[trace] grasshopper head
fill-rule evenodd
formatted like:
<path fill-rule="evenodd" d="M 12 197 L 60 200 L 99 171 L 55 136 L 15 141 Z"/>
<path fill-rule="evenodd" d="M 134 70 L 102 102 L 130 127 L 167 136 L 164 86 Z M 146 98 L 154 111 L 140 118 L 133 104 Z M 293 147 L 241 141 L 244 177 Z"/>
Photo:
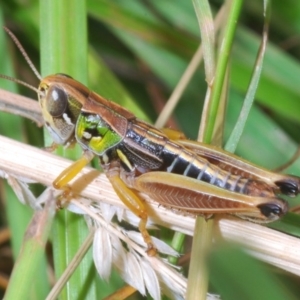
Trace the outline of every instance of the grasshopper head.
<path fill-rule="evenodd" d="M 34 73 L 41 82 L 38 89 L 20 80 L 0 74 L 0 77 L 23 85 L 37 92 L 45 124 L 55 143 L 60 144 L 67 145 L 71 144 L 75 141 L 74 132 L 78 116 L 85 101 L 90 92 L 86 87 L 65 74 L 59 74 L 48 76 L 44 78 L 39 73 L 28 56 L 26 52 L 16 37 L 8 28 L 4 27 L 4 29 L 10 36 Z"/>
<path fill-rule="evenodd" d="M 46 76 L 41 82 L 38 89 L 39 102 L 42 110 L 43 117 L 45 121 L 45 125 L 56 144 L 69 145 L 75 141 L 74 132 L 76 125 L 77 119 L 81 111 L 81 108 L 83 104 L 83 98 L 89 93 L 88 89 L 80 84 L 80 88 L 75 88 L 79 83 L 68 76 L 63 74 L 55 74 L 57 75 Z"/>

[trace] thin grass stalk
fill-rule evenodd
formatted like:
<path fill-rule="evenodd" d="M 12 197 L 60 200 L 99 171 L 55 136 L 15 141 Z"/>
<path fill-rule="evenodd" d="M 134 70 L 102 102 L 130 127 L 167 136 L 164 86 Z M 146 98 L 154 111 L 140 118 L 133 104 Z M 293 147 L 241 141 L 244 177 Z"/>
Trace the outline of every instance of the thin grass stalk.
<path fill-rule="evenodd" d="M 214 224 L 213 219 L 206 220 L 204 217 L 197 217 L 196 219 L 194 236 L 193 240 L 188 280 L 187 292 L 186 299 L 206 299 L 207 295 L 208 287 L 209 276 L 207 268 L 206 258 L 209 247 L 210 249 L 212 237 Z"/>
<path fill-rule="evenodd" d="M 242 1 L 237 1 L 230 6 L 228 19 L 223 41 L 222 46 L 219 52 L 217 66 L 215 71 L 214 56 L 213 50 L 207 55 L 205 63 L 211 67 L 205 70 L 212 70 L 216 72 L 212 75 L 210 71 L 207 75 L 206 73 L 208 84 L 207 97 L 204 112 L 202 116 L 200 129 L 199 131 L 198 140 L 209 144 L 212 140 L 219 110 L 220 101 L 223 90 L 230 51 L 237 23 L 236 21 L 239 14 Z M 206 260 L 207 251 L 211 245 L 214 223 L 212 219 L 206 220 L 202 217 L 197 217 L 195 229 L 189 273 L 189 277 L 187 295 L 188 299 L 194 299 L 197 294 L 201 297 L 198 299 L 205 299 L 208 287 L 209 276 L 207 271 Z M 199 12 L 201 1 L 195 1 L 196 5 L 194 3 L 199 24 L 203 26 L 204 21 L 199 20 L 200 17 L 204 18 L 203 14 Z M 216 39 L 208 39 L 202 38 L 202 42 L 211 43 L 203 47 L 207 49 L 214 49 L 215 44 L 211 44 Z M 209 20 L 212 14 L 207 13 L 205 16 L 205 22 L 210 24 Z M 208 31 L 200 27 L 201 33 L 205 37 Z M 207 9 L 208 5 L 204 0 L 202 6 Z M 198 231 L 202 235 L 195 235 Z M 229 5 L 230 1 L 226 3 Z"/>
<path fill-rule="evenodd" d="M 6 112 L 10 114 L 23 117 L 28 119 L 36 123 L 36 125 L 40 127 L 44 125 L 44 120 L 41 114 L 40 108 L 37 102 L 33 102 L 32 99 L 23 96 L 7 91 L 3 89 L 0 89 L 0 112 Z"/>
<path fill-rule="evenodd" d="M 208 287 L 209 278 L 205 261 L 207 251 L 211 243 L 212 235 L 213 221 L 211 220 L 207 222 L 205 218 L 197 216 L 195 226 L 195 232 L 193 240 L 192 249 L 189 272 L 188 276 L 187 299 L 195 299 L 195 297 L 202 300 L 206 298 Z M 203 52 L 204 56 L 204 60 L 206 79 L 208 83 L 208 95 L 210 93 L 211 84 L 215 75 L 215 30 L 212 15 L 208 1 L 194 0 L 193 2 L 198 21 L 201 34 Z"/>
<path fill-rule="evenodd" d="M 229 0 L 224 4 L 229 6 L 229 11 L 227 21 L 224 32 L 224 36 L 220 42 L 220 48 L 217 55 L 218 58 L 217 63 L 215 76 L 214 80 L 212 84 L 212 92 L 211 97 L 209 100 L 209 104 L 204 116 L 202 117 L 199 135 L 200 140 L 201 140 L 205 143 L 210 143 L 213 137 L 214 128 L 216 121 L 218 110 L 219 104 L 221 97 L 224 81 L 225 76 L 233 41 L 233 38 L 236 30 L 237 22 L 240 12 L 243 1 L 242 0 L 234 1 Z"/>
<path fill-rule="evenodd" d="M 270 1 L 265 1 L 264 12 L 265 17 L 261 43 L 259 49 L 254 67 L 253 73 L 243 105 L 239 117 L 231 134 L 226 143 L 224 148 L 230 152 L 234 152 L 241 137 L 243 131 L 251 109 L 257 89 L 258 85 L 261 75 L 263 64 L 263 62 L 266 50 L 268 38 L 268 31 L 270 22 L 271 12 L 271 6 Z"/>
<path fill-rule="evenodd" d="M 92 243 L 94 235 L 94 231 L 91 231 L 87 237 L 83 244 L 70 263 L 62 275 L 56 283 L 49 294 L 48 295 L 46 299 L 47 300 L 57 299 L 61 291 L 72 275 L 75 269 L 84 257 L 89 249 Z"/>
<path fill-rule="evenodd" d="M 201 34 L 202 46 L 203 50 L 206 80 L 209 86 L 211 84 L 215 75 L 215 63 L 216 65 L 215 58 L 215 28 L 212 13 L 210 7 L 209 2 L 205 0 L 193 0 L 193 3 L 199 26 Z"/>
<path fill-rule="evenodd" d="M 186 89 L 191 79 L 195 73 L 199 66 L 203 58 L 202 43 L 196 51 L 179 81 L 168 100 L 156 121 L 155 124 L 158 128 L 164 127 L 167 121 L 170 117 L 178 103 L 182 95 Z M 217 32 L 221 25 L 221 21 L 223 20 L 225 11 L 223 6 L 222 6 L 216 16 L 214 22 L 214 27 Z"/>

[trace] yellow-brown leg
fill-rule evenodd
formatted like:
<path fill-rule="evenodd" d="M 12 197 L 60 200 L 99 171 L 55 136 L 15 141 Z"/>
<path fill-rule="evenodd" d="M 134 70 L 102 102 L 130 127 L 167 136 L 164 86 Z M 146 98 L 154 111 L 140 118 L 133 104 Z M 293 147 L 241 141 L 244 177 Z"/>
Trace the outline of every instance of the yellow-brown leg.
<path fill-rule="evenodd" d="M 64 191 L 61 197 L 61 200 L 68 200 L 72 195 L 72 190 L 68 183 L 92 160 L 94 156 L 91 152 L 87 151 L 86 151 L 81 158 L 73 163 L 67 168 L 62 171 L 53 182 L 53 187 Z"/>
<path fill-rule="evenodd" d="M 106 174 L 112 185 L 117 194 L 123 203 L 136 215 L 141 219 L 139 225 L 139 229 L 147 246 L 147 252 L 150 257 L 156 255 L 156 249 L 153 244 L 152 240 L 146 228 L 147 223 L 148 215 L 147 211 L 143 202 L 134 192 L 134 191 L 127 187 L 125 183 L 121 179 L 119 176 L 119 172 L 111 172 L 108 170 Z M 90 162 L 94 156 L 92 153 L 87 151 L 83 155 L 82 157 L 67 168 L 54 180 L 53 185 L 56 189 L 60 189 L 64 191 L 62 197 L 64 200 L 70 198 L 72 195 L 72 190 L 68 183 Z"/>
<path fill-rule="evenodd" d="M 62 189 L 88 164 L 92 160 L 94 156 L 95 155 L 88 151 L 84 152 L 83 156 L 78 160 L 73 163 L 67 168 L 60 173 L 54 181 L 53 184 L 54 188 L 58 189 Z"/>
<path fill-rule="evenodd" d="M 111 173 L 108 170 L 107 176 L 111 183 L 114 189 L 121 200 L 132 212 L 140 218 L 139 229 L 147 246 L 147 253 L 150 257 L 156 255 L 156 249 L 153 244 L 152 240 L 146 228 L 148 218 L 148 214 L 144 203 L 133 190 L 127 187 L 120 177 L 118 173 L 115 172 Z"/>

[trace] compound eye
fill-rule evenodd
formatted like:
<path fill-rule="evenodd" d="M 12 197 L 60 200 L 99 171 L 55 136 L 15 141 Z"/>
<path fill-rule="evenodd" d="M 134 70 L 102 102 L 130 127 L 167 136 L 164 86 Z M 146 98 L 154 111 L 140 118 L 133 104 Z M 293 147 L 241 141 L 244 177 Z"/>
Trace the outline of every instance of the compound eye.
<path fill-rule="evenodd" d="M 56 87 L 50 87 L 47 92 L 46 101 L 46 108 L 50 115 L 54 117 L 58 117 L 62 115 L 66 110 L 68 102 L 68 96 L 64 90 Z"/>

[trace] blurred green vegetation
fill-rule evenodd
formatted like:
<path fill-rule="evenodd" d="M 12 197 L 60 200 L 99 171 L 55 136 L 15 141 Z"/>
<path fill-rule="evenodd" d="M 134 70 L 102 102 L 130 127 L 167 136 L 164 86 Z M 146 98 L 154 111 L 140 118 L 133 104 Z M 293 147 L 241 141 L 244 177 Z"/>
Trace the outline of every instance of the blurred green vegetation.
<path fill-rule="evenodd" d="M 191 1 L 132 1 L 87 0 L 88 28 L 88 68 L 89 86 L 98 93 L 125 106 L 142 119 L 154 122 L 163 105 L 174 88 L 192 56 L 200 40 L 198 24 Z M 300 140 L 300 86 L 299 82 L 300 66 L 300 2 L 289 0 L 284 1 L 274 0 L 272 7 L 269 42 L 260 83 L 257 91 L 256 100 L 237 150 L 237 154 L 265 167 L 275 168 L 288 160 L 296 150 Z M 220 249 L 211 260 L 212 290 L 222 295 L 222 299 L 274 299 L 274 289 L 284 287 L 277 295 L 285 295 L 284 299 L 292 299 L 292 294 L 296 295 L 300 293 L 299 287 L 295 283 L 298 279 L 267 266 L 249 262 L 250 258 L 238 251 L 233 257 L 227 247 Z M 232 50 L 230 71 L 229 102 L 226 116 L 225 139 L 229 135 L 236 120 L 248 86 L 260 42 L 263 22 L 262 1 L 254 0 L 244 2 Z M 39 41 L 41 33 L 39 1 L 30 0 L 24 1 L 11 0 L 0 3 L 0 23 L 10 28 L 19 39 L 38 69 L 40 65 Z M 197 135 L 206 88 L 204 69 L 202 64 L 191 81 L 178 106 L 173 117 L 173 123 L 189 137 L 195 139 Z M 11 227 L 13 252 L 16 257 L 22 240 L 23 233 L 30 216 L 28 209 L 17 202 L 11 193 L 5 195 L 4 182 L 0 182 L 0 225 Z M 35 86 L 39 83 L 16 48 L 2 31 L 0 34 L 0 74 L 11 75 Z M 41 146 L 41 130 L 34 127 L 30 122 L 0 112 L 0 134 Z M 15 84 L 1 80 L 0 87 L 16 92 Z M 300 176 L 300 159 L 287 171 Z M 211 1 L 212 11 L 217 12 L 223 2 L 219 1 Z M 19 93 L 35 98 L 34 94 L 26 89 L 18 87 Z M 259 276 L 266 279 L 263 286 L 256 288 L 256 281 Z M 245 288 L 241 294 L 235 294 L 235 286 L 243 288 L 248 284 L 250 289 Z M 115 289 L 112 282 L 107 294 Z M 3 257 L 0 253 L 0 272 Z M 292 206 L 298 203 L 299 199 L 293 200 Z M 236 266 L 244 272 L 235 272 Z M 119 80 L 112 83 L 113 75 Z M 229 254 L 231 265 L 226 264 Z M 229 282 L 234 284 L 228 290 Z M 54 22 L 57 15 L 52 15 Z M 113 74 L 106 70 L 104 64 Z"/>

